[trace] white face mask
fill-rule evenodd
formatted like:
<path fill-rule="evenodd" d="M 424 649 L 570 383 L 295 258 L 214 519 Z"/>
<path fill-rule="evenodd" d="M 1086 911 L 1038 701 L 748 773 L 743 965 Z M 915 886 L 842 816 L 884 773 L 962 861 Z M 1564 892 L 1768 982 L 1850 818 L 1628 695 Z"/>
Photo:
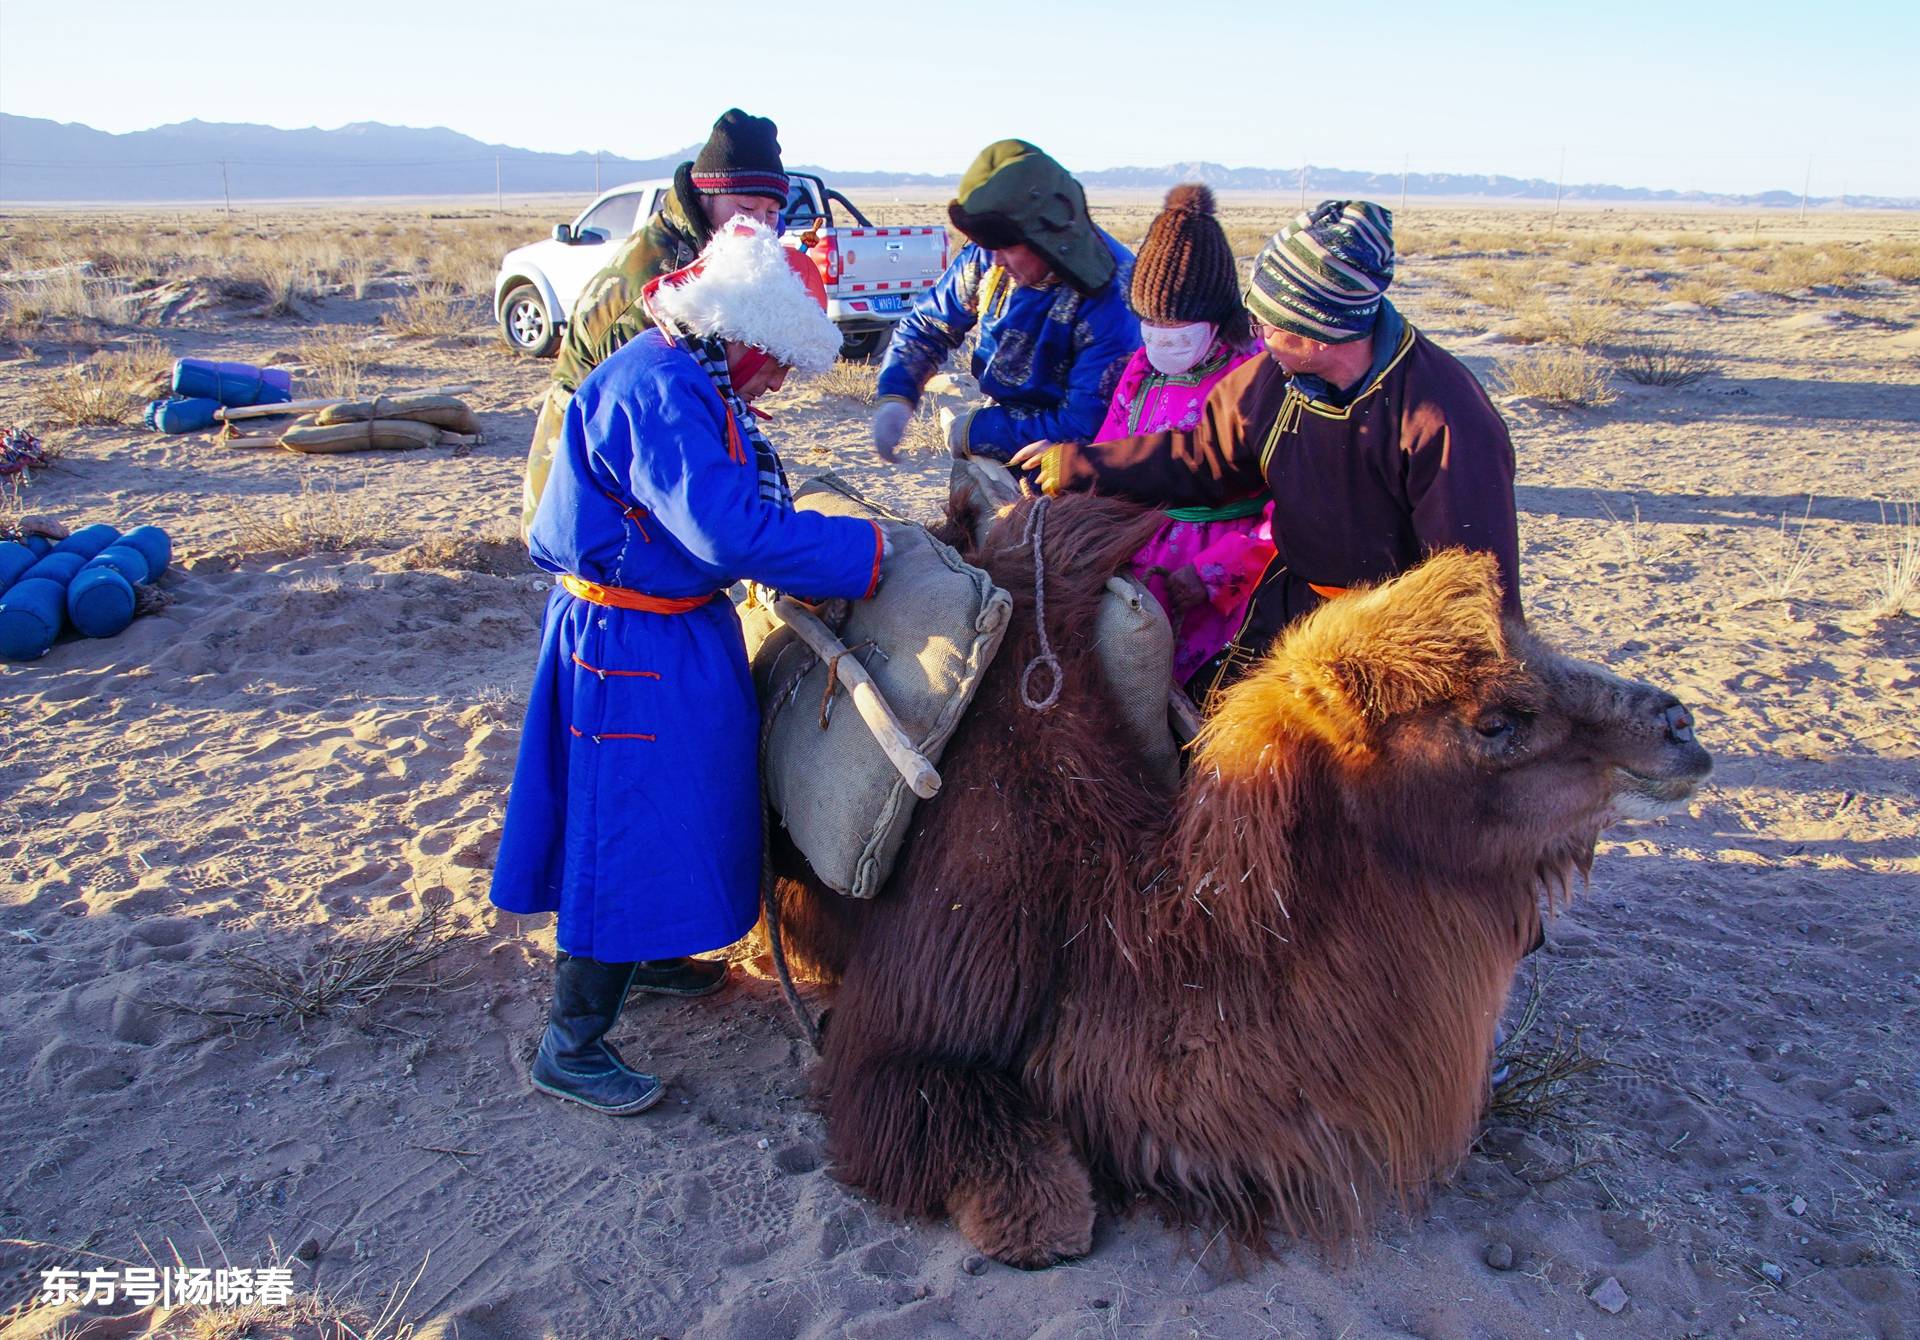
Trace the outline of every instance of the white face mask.
<path fill-rule="evenodd" d="M 1149 362 L 1159 373 L 1171 375 L 1184 373 L 1200 362 L 1213 344 L 1217 334 L 1217 325 L 1208 321 L 1168 326 L 1141 325 L 1142 342 Z"/>

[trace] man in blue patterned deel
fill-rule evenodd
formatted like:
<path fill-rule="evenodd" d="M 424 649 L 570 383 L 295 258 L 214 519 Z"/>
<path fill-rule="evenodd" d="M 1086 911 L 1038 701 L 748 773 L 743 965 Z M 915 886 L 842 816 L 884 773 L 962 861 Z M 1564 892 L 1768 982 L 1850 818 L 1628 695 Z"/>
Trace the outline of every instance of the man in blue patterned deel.
<path fill-rule="evenodd" d="M 1087 441 L 1100 426 L 1120 372 L 1140 342 L 1139 325 L 1127 302 L 1133 258 L 1128 250 L 1090 220 L 1081 185 L 1047 154 L 1023 140 L 1001 140 L 981 152 L 963 177 L 948 215 L 968 240 L 934 288 L 897 324 L 880 375 L 871 437 L 882 459 L 892 460 L 925 385 L 976 326 L 979 330 L 970 368 L 991 404 L 952 420 L 947 443 L 956 452 L 1005 460 L 1030 441 Z"/>

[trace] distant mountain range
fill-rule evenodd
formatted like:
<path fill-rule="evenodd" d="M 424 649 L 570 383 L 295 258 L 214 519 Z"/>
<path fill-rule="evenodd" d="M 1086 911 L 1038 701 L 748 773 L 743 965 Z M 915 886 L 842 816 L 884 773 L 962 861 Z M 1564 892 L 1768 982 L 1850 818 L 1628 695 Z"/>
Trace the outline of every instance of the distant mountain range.
<path fill-rule="evenodd" d="M 191 121 L 118 135 L 71 123 L 0 113 L 0 202 L 136 202 L 299 199 L 390 196 L 433 197 L 566 193 L 582 196 L 619 182 L 665 175 L 696 151 L 691 147 L 650 160 L 589 153 L 540 153 L 481 141 L 442 127 L 418 129 L 362 121 L 329 130 Z M 1234 168 L 1200 161 L 1153 167 L 1116 167 L 1077 174 L 1091 188 L 1159 190 L 1183 181 L 1202 181 L 1218 189 L 1287 194 L 1304 190 L 1313 197 L 1352 195 L 1393 202 L 1403 193 L 1402 174 L 1358 172 L 1334 168 Z M 1550 202 L 1558 189 L 1553 181 L 1492 175 L 1413 173 L 1404 178 L 1404 191 L 1412 197 Z M 1798 207 L 1800 196 L 1785 190 L 1746 195 L 1571 183 L 1559 193 L 1566 201 Z M 843 188 L 951 187 L 956 176 L 807 168 Z M 1860 197 L 1811 199 L 1815 208 L 1920 209 L 1920 198 Z"/>

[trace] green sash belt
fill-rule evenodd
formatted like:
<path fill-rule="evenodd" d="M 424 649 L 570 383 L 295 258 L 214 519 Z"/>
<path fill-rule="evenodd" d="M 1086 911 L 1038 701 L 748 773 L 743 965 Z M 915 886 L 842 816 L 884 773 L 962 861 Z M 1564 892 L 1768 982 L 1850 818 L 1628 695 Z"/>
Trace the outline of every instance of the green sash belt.
<path fill-rule="evenodd" d="M 1165 515 L 1176 521 L 1198 523 L 1236 520 L 1259 515 L 1268 504 L 1268 499 L 1261 495 L 1216 507 L 1196 506 L 1165 509 Z"/>

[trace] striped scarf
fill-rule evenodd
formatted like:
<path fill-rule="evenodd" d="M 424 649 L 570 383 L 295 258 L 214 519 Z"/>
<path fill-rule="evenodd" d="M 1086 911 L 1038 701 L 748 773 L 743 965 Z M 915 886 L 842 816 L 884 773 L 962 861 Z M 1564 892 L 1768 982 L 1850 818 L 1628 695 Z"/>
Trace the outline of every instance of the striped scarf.
<path fill-rule="evenodd" d="M 724 341 L 717 338 L 705 338 L 681 335 L 686 347 L 709 377 L 731 413 L 740 434 L 751 446 L 757 466 L 760 500 L 788 509 L 792 508 L 792 496 L 780 457 L 760 429 L 758 416 L 734 390 L 728 366 Z"/>
<path fill-rule="evenodd" d="M 1250 313 L 1264 324 L 1327 343 L 1343 343 L 1362 338 L 1373 330 L 1383 294 L 1393 279 L 1394 259 L 1391 212 L 1370 201 L 1325 201 L 1310 212 L 1302 213 L 1273 236 L 1257 258 L 1245 301 Z"/>

